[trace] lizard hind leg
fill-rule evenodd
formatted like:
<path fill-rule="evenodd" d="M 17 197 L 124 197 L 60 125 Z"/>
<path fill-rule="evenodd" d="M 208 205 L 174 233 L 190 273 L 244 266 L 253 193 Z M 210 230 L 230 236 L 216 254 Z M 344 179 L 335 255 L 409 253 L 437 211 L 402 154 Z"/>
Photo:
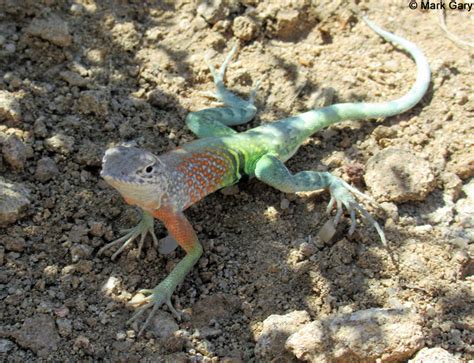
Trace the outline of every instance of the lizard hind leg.
<path fill-rule="evenodd" d="M 354 195 L 368 197 L 349 185 L 341 179 L 327 172 L 303 171 L 295 174 L 291 174 L 282 161 L 273 155 L 265 155 L 256 162 L 255 175 L 259 180 L 284 192 L 290 193 L 306 191 L 312 191 L 320 189 L 329 189 L 332 196 L 327 208 L 328 214 L 336 204 L 336 215 L 333 222 L 335 226 L 339 223 L 343 213 L 344 206 L 350 214 L 351 222 L 349 234 L 353 233 L 356 226 L 356 212 L 359 212 L 376 230 L 382 243 L 386 245 L 386 240 L 384 232 L 376 220 L 355 200 Z"/>
<path fill-rule="evenodd" d="M 216 88 L 216 93 L 212 93 L 212 96 L 224 104 L 225 107 L 240 109 L 245 109 L 247 113 L 246 117 L 242 119 L 240 123 L 232 123 L 235 125 L 245 123 L 252 119 L 256 112 L 256 108 L 254 105 L 257 91 L 261 82 L 261 79 L 257 80 L 253 85 L 251 90 L 249 99 L 245 100 L 236 95 L 225 87 L 224 82 L 225 73 L 230 61 L 236 52 L 237 50 L 237 44 L 235 44 L 218 70 L 217 71 L 207 56 L 205 60 L 213 77 Z"/>
<path fill-rule="evenodd" d="M 218 137 L 229 136 L 237 132 L 228 126 L 242 125 L 250 121 L 255 115 L 257 110 L 254 104 L 257 90 L 261 80 L 255 82 L 250 93 L 248 100 L 244 100 L 227 89 L 224 84 L 224 77 L 226 69 L 230 61 L 237 49 L 237 45 L 235 45 L 225 59 L 218 71 L 207 57 L 206 60 L 216 86 L 216 93 L 210 94 L 223 103 L 224 107 L 207 108 L 207 109 L 189 113 L 186 118 L 186 124 L 189 129 L 200 138 L 209 137 Z"/>

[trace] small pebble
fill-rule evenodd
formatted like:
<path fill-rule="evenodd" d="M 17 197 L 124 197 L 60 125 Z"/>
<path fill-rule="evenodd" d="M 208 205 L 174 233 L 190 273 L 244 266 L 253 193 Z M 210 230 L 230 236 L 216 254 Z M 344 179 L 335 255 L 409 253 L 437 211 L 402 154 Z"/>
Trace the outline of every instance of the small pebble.
<path fill-rule="evenodd" d="M 72 323 L 70 319 L 58 318 L 60 319 L 56 319 L 56 324 L 58 328 L 59 335 L 63 336 L 61 337 L 66 337 L 71 335 L 72 331 Z"/>
<path fill-rule="evenodd" d="M 236 37 L 242 40 L 247 41 L 254 39 L 257 35 L 258 31 L 258 27 L 255 21 L 251 18 L 247 16 L 237 16 L 233 22 L 232 29 Z"/>
<path fill-rule="evenodd" d="M 30 24 L 25 30 L 25 33 L 29 35 L 38 37 L 42 39 L 50 42 L 60 47 L 66 47 L 72 44 L 73 37 L 70 34 L 68 23 L 56 16 L 51 16 L 47 19 L 35 18 L 33 19 Z"/>
<path fill-rule="evenodd" d="M 302 254 L 306 257 L 309 257 L 316 253 L 317 249 L 315 245 L 311 243 L 305 242 L 304 242 L 300 245 L 299 249 Z"/>
<path fill-rule="evenodd" d="M 44 183 L 50 180 L 60 173 L 57 166 L 53 159 L 52 159 L 48 157 L 43 157 L 43 158 L 39 160 L 37 166 L 35 174 L 35 178 L 41 182 Z"/>
<path fill-rule="evenodd" d="M 90 229 L 89 231 L 92 236 L 98 237 L 102 237 L 105 233 L 105 227 L 104 223 L 100 222 L 92 222 L 90 225 Z"/>
<path fill-rule="evenodd" d="M 20 237 L 10 237 L 5 239 L 4 244 L 5 242 L 5 249 L 8 251 L 21 252 L 25 249 L 26 245 L 26 243 L 24 239 Z"/>
<path fill-rule="evenodd" d="M 28 152 L 25 144 L 15 135 L 13 134 L 8 136 L 2 148 L 2 152 L 5 159 L 10 166 L 17 171 L 25 169 L 24 168 L 27 157 Z"/>
<path fill-rule="evenodd" d="M 317 237 L 325 243 L 329 242 L 335 234 L 336 232 L 333 221 L 332 220 L 328 220 L 319 231 L 317 235 Z"/>
<path fill-rule="evenodd" d="M 239 192 L 240 191 L 238 185 L 231 185 L 233 186 L 223 188 L 220 192 L 224 195 L 228 196 L 237 195 Z"/>
<path fill-rule="evenodd" d="M 116 334 L 116 340 L 119 341 L 123 341 L 127 338 L 127 334 L 126 333 L 121 331 Z"/>
<path fill-rule="evenodd" d="M 4 119 L 12 121 L 16 123 L 21 120 L 21 113 L 20 104 L 14 93 L 6 91 L 0 90 L 0 119 Z"/>
<path fill-rule="evenodd" d="M 70 13 L 75 16 L 78 16 L 82 14 L 84 10 L 84 7 L 80 4 L 72 4 L 70 8 Z"/>
<path fill-rule="evenodd" d="M 45 118 L 43 117 L 39 117 L 34 123 L 33 128 L 35 136 L 41 138 L 45 138 L 47 135 L 47 130 L 46 126 L 44 122 Z"/>
<path fill-rule="evenodd" d="M 0 339 L 0 353 L 5 354 L 7 353 L 15 347 L 15 344 L 11 341 L 7 339 Z"/>
<path fill-rule="evenodd" d="M 73 149 L 75 141 L 74 137 L 66 135 L 59 133 L 45 140 L 45 145 L 48 150 L 54 152 L 66 155 L 71 153 Z"/>
<path fill-rule="evenodd" d="M 283 211 L 284 210 L 288 209 L 290 205 L 290 201 L 288 199 L 284 198 L 283 198 L 280 203 L 280 207 Z"/>
<path fill-rule="evenodd" d="M 7 52 L 11 54 L 15 53 L 16 52 L 16 48 L 15 44 L 11 43 L 9 43 L 4 46 L 4 47 L 6 51 Z"/>

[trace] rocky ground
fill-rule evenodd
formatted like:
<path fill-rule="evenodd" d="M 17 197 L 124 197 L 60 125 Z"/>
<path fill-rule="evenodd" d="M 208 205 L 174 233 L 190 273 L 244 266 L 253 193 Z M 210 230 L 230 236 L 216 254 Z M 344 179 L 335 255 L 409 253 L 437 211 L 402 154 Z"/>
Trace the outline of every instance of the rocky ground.
<path fill-rule="evenodd" d="M 383 248 L 374 229 L 360 221 L 356 233 L 349 237 L 347 219 L 333 232 L 325 214 L 329 195 L 320 192 L 286 195 L 255 180 L 244 180 L 236 186 L 214 194 L 186 211 L 205 248 L 204 255 L 174 296 L 175 306 L 184 312 L 179 322 L 164 307 L 143 337 L 136 337 L 137 325 L 125 325 L 132 312 L 126 305 L 138 289 L 155 286 L 183 256 L 182 250 L 161 257 L 149 242 L 139 257 L 135 245 L 111 262 L 112 250 L 98 257 L 98 249 L 120 235 L 120 229 L 135 225 L 139 214 L 99 177 L 104 149 L 122 141 L 130 141 L 159 154 L 195 138 L 183 125 L 186 114 L 212 104 L 201 94 L 214 88 L 203 58 L 207 53 L 217 66 L 236 40 L 240 49 L 227 74 L 227 86 L 244 96 L 250 91 L 253 80 L 264 77 L 256 102 L 259 110 L 250 127 L 335 102 L 382 101 L 405 93 L 414 81 L 415 69 L 407 54 L 382 41 L 363 24 L 348 1 L 290 1 L 158 1 L 6 1 L 0 3 L 0 358 L 6 361 L 82 361 L 253 362 L 306 360 L 316 362 L 432 361 L 465 362 L 473 358 L 474 148 L 473 50 L 457 47 L 440 28 L 437 11 L 410 10 L 406 1 L 360 1 L 358 6 L 378 24 L 417 43 L 428 57 L 432 72 L 432 85 L 421 103 L 407 113 L 375 122 L 345 122 L 314 135 L 288 163 L 291 170 L 329 170 L 372 195 L 381 205 L 381 210 L 366 206 L 384 226 L 389 248 Z M 462 39 L 473 38 L 474 11 L 446 10 L 447 27 Z M 158 224 L 155 231 L 163 238 L 167 232 Z"/>

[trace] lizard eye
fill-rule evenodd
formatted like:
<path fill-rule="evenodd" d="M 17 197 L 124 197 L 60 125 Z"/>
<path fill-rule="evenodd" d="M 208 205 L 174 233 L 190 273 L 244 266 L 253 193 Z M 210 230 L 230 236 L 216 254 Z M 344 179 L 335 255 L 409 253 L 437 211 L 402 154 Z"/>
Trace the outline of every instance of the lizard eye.
<path fill-rule="evenodd" d="M 145 168 L 145 172 L 148 174 L 151 174 L 152 173 L 154 169 L 152 165 L 150 165 Z"/>

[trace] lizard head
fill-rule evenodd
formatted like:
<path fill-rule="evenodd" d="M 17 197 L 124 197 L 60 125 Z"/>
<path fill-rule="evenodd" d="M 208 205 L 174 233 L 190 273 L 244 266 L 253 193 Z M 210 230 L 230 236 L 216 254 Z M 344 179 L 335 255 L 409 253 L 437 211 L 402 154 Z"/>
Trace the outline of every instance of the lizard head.
<path fill-rule="evenodd" d="M 160 206 L 162 197 L 167 188 L 166 168 L 157 156 L 143 149 L 132 147 L 122 146 L 118 146 L 107 149 L 103 158 L 101 175 L 105 181 L 119 191 L 120 193 L 129 204 L 137 205 L 146 209 L 156 209 Z"/>

